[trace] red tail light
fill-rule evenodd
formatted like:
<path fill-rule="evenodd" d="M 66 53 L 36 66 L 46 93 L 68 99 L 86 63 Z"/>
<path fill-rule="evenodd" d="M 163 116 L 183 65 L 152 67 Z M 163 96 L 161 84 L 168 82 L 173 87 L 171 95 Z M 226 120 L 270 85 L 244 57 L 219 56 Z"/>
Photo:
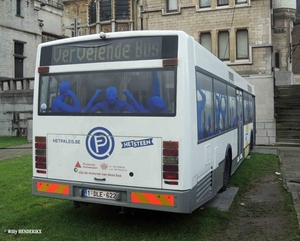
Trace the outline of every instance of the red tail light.
<path fill-rule="evenodd" d="M 171 181 L 174 180 L 178 180 L 179 178 L 179 169 L 178 165 L 179 161 L 178 157 L 179 153 L 178 148 L 179 150 L 179 144 L 178 142 L 170 141 L 164 141 L 163 144 L 163 179 L 168 179 L 163 181 L 165 184 L 174 185 L 178 185 L 178 181 Z"/>
<path fill-rule="evenodd" d="M 178 173 L 166 172 L 163 173 L 163 178 L 165 179 L 178 180 Z"/>
<path fill-rule="evenodd" d="M 46 170 L 47 166 L 46 161 L 47 163 L 46 154 L 46 137 L 44 136 L 36 136 L 35 139 L 35 168 L 37 169 L 36 171 L 37 173 L 46 174 Z"/>
<path fill-rule="evenodd" d="M 46 163 L 40 163 L 36 162 L 36 165 L 35 165 L 37 169 L 46 169 Z"/>
<path fill-rule="evenodd" d="M 46 149 L 46 143 L 35 143 L 35 148 L 38 149 Z"/>
<path fill-rule="evenodd" d="M 178 156 L 178 150 L 176 149 L 163 149 L 163 155 L 166 156 Z"/>
<path fill-rule="evenodd" d="M 38 162 L 46 162 L 46 157 L 44 156 L 35 156 L 35 161 Z"/>
<path fill-rule="evenodd" d="M 178 172 L 178 165 L 170 165 L 164 164 L 163 167 L 163 171 L 176 172 Z"/>
<path fill-rule="evenodd" d="M 37 173 L 46 174 L 46 171 L 42 170 L 38 170 L 36 171 Z"/>

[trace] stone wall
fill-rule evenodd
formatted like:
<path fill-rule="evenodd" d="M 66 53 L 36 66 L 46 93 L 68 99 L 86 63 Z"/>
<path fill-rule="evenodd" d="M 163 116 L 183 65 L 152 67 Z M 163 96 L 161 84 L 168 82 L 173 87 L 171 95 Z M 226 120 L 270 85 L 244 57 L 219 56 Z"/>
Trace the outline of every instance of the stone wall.
<path fill-rule="evenodd" d="M 293 68 L 293 72 L 294 74 L 299 76 L 300 74 L 300 24 L 298 23 L 296 24 L 295 24 L 293 32 L 293 45 L 291 50 L 292 56 Z M 300 82 L 300 80 L 297 79 L 298 85 Z"/>
<path fill-rule="evenodd" d="M 19 42 L 24 44 L 23 63 L 23 76 L 33 76 L 34 72 L 36 55 L 36 50 L 39 43 L 41 43 L 41 28 L 38 21 L 38 14 L 36 10 L 34 10 L 33 3 L 32 1 L 21 1 L 21 12 L 19 17 L 16 13 L 16 1 L 1 1 L 0 14 L 0 67 L 0 77 L 15 77 L 15 55 L 14 43 Z"/>
<path fill-rule="evenodd" d="M 256 100 L 256 141 L 256 145 L 272 145 L 276 143 L 276 124 L 274 116 L 274 79 L 267 75 L 262 75 L 258 76 L 254 76 L 246 78 L 249 82 L 255 86 Z"/>
<path fill-rule="evenodd" d="M 10 79 L 0 81 L 0 127 L 0 136 L 27 136 L 27 140 L 32 140 L 32 128 L 28 128 L 31 124 L 33 109 L 33 91 L 32 86 L 33 78 L 28 78 L 26 79 Z"/>

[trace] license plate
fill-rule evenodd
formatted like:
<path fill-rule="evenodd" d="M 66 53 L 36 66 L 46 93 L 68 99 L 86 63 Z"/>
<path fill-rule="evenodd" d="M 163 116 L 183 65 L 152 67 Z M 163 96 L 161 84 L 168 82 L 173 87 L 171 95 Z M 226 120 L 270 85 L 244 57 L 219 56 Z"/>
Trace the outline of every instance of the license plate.
<path fill-rule="evenodd" d="M 116 200 L 118 195 L 118 193 L 114 192 L 98 190 L 84 189 L 83 191 L 83 195 L 86 197 L 98 198 L 103 199 Z"/>

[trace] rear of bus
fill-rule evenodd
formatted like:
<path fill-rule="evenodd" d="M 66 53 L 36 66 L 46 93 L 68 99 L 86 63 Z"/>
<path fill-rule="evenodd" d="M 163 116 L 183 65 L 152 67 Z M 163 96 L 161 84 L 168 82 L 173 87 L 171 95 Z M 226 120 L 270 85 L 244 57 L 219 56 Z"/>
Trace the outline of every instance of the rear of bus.
<path fill-rule="evenodd" d="M 179 53 L 178 48 L 180 44 L 187 45 L 186 35 L 181 32 L 150 32 L 111 33 L 79 37 L 42 44 L 38 48 L 34 95 L 33 144 L 33 195 L 70 200 L 81 203 L 91 203 L 183 213 L 191 213 L 190 199 L 191 191 L 190 183 L 184 175 L 190 158 L 183 156 L 183 146 L 191 141 L 185 128 L 189 123 L 185 123 L 184 114 L 189 112 L 189 108 L 184 109 L 183 104 L 176 101 L 188 88 L 178 82 L 178 73 L 183 74 L 184 62 L 179 59 L 188 53 Z M 185 166 L 181 160 L 186 159 Z"/>

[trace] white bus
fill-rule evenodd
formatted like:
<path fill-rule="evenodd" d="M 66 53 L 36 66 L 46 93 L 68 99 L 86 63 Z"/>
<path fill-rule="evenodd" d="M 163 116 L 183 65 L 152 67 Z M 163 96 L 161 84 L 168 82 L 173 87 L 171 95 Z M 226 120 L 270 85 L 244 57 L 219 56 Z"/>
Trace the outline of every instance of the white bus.
<path fill-rule="evenodd" d="M 33 133 L 33 195 L 72 200 L 76 206 L 86 203 L 113 205 L 123 208 L 145 209 L 181 213 L 190 213 L 214 197 L 218 192 L 226 189 L 228 180 L 249 153 L 255 143 L 255 95 L 253 86 L 195 41 L 192 37 L 181 31 L 131 31 L 127 32 L 104 33 L 65 39 L 41 44 L 38 48 L 34 92 Z"/>

